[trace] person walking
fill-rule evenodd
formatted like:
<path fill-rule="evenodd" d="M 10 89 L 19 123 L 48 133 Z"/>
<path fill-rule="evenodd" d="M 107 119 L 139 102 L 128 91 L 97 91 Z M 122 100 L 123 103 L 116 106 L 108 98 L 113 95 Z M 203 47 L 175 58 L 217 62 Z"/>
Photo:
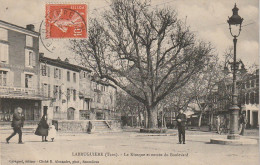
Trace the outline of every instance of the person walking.
<path fill-rule="evenodd" d="M 9 140 L 18 133 L 19 135 L 19 139 L 18 144 L 23 144 L 22 139 L 22 128 L 24 124 L 24 119 L 25 121 L 24 115 L 22 113 L 22 109 L 21 107 L 17 107 L 15 110 L 14 115 L 13 113 L 13 118 L 11 126 L 13 127 L 13 131 L 14 131 L 7 139 L 6 137 L 6 142 L 9 143 Z"/>
<path fill-rule="evenodd" d="M 183 141 L 183 144 L 185 144 L 185 128 L 186 122 L 187 118 L 186 120 L 186 116 L 183 112 L 183 110 L 180 110 L 179 113 L 176 118 L 177 122 L 178 131 L 179 143 L 180 145 Z"/>
<path fill-rule="evenodd" d="M 242 135 L 243 137 L 244 133 L 245 127 L 247 123 L 246 118 L 244 113 L 240 115 L 239 124 L 240 122 L 240 135 Z"/>
<path fill-rule="evenodd" d="M 47 116 L 48 115 L 44 114 L 41 119 L 35 132 L 36 135 L 41 136 L 42 136 L 42 142 L 46 142 L 48 141 L 47 139 L 49 126 L 47 122 Z"/>

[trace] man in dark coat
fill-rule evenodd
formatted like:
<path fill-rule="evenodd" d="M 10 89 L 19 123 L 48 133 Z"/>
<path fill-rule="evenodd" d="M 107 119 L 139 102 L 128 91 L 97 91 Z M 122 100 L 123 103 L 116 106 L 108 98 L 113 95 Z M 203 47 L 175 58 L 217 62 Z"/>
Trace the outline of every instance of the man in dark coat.
<path fill-rule="evenodd" d="M 184 114 L 182 110 L 180 110 L 179 113 L 176 118 L 177 122 L 178 130 L 179 143 L 180 145 L 183 141 L 183 144 L 185 144 L 185 130 L 186 122 L 187 118 L 186 120 L 186 115 Z"/>
<path fill-rule="evenodd" d="M 9 140 L 18 133 L 19 135 L 19 142 L 17 143 L 22 144 L 23 144 L 22 139 L 22 132 L 21 128 L 23 127 L 24 121 L 25 119 L 23 114 L 22 113 L 22 108 L 20 107 L 18 107 L 13 115 L 12 125 L 11 126 L 13 127 L 13 131 L 14 131 L 7 139 L 6 137 L 6 142 L 9 143 Z"/>

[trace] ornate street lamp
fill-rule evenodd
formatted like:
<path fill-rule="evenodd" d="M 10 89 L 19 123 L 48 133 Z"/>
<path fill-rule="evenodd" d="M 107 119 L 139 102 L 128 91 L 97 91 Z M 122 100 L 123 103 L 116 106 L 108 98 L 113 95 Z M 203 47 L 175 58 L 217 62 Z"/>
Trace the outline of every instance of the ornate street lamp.
<path fill-rule="evenodd" d="M 236 60 L 236 49 L 237 37 L 240 35 L 242 22 L 243 22 L 243 18 L 241 18 L 238 14 L 238 9 L 235 4 L 234 8 L 232 9 L 233 13 L 233 14 L 227 21 L 229 25 L 230 33 L 233 37 L 234 49 L 234 59 L 232 65 L 233 76 L 233 80 L 232 99 L 232 104 L 230 108 L 229 107 L 230 115 L 230 131 L 228 136 L 226 137 L 229 139 L 239 139 L 238 130 L 238 122 L 239 110 L 240 110 L 238 106 L 238 98 L 236 83 L 236 74 L 238 67 L 239 63 Z M 232 28 L 236 27 L 239 26 L 239 29 L 237 34 L 233 34 L 232 32 Z"/>

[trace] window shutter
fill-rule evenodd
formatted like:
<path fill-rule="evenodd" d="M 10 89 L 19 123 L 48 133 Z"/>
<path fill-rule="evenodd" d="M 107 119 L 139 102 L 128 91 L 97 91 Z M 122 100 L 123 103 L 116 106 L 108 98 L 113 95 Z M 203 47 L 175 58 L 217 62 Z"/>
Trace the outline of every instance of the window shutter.
<path fill-rule="evenodd" d="M 57 70 L 59 71 L 59 79 L 61 79 L 61 69 Z"/>
<path fill-rule="evenodd" d="M 25 49 L 25 66 L 29 66 L 29 53 L 27 49 Z"/>
<path fill-rule="evenodd" d="M 56 78 L 56 68 L 54 66 L 54 78 Z"/>
<path fill-rule="evenodd" d="M 32 56 L 32 66 L 36 66 L 36 55 L 33 51 Z"/>
<path fill-rule="evenodd" d="M 48 97 L 51 97 L 50 90 L 51 92 L 50 85 L 50 84 L 48 84 Z"/>
<path fill-rule="evenodd" d="M 23 73 L 21 73 L 21 87 L 25 87 L 25 74 Z"/>
<path fill-rule="evenodd" d="M 53 98 L 55 98 L 55 85 L 53 85 Z"/>
<path fill-rule="evenodd" d="M 47 72 L 49 78 L 50 76 L 50 68 L 51 67 L 47 66 Z"/>
<path fill-rule="evenodd" d="M 1 44 L 0 42 L 0 61 L 2 61 L 8 63 L 9 57 L 9 52 L 8 51 L 9 45 L 5 44 Z"/>

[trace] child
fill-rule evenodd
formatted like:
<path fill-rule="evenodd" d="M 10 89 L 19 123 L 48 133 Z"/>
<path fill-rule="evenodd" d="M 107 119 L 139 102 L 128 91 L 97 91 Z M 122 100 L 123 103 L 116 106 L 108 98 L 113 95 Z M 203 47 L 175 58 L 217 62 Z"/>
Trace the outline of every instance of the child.
<path fill-rule="evenodd" d="M 55 136 L 56 138 L 56 130 L 54 125 L 51 125 L 49 131 L 49 137 L 52 141 L 53 143 Z"/>

